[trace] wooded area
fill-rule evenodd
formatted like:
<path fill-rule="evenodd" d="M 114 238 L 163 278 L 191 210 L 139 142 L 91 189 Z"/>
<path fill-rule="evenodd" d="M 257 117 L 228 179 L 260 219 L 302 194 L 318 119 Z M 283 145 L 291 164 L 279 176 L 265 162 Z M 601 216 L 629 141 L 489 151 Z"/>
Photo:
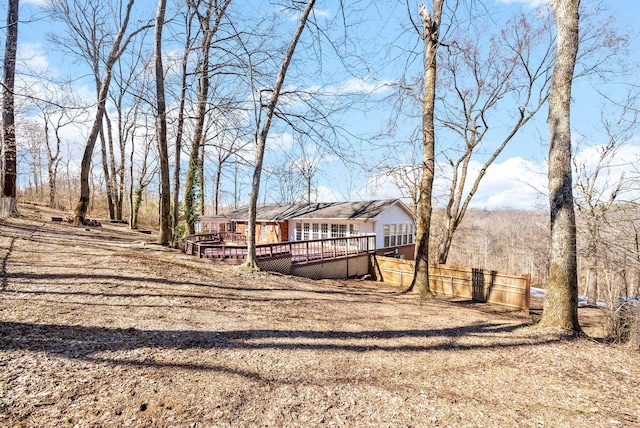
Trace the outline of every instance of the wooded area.
<path fill-rule="evenodd" d="M 83 224 L 90 215 L 155 230 L 159 244 L 176 246 L 179 238 L 192 232 L 199 216 L 249 204 L 246 268 L 256 269 L 255 211 L 258 203 L 317 202 L 331 184 L 331 197 L 357 198 L 356 179 L 385 176 L 411 202 L 416 214 L 416 260 L 412 289 L 424 296 L 429 295 L 429 265 L 445 263 L 521 272 L 548 291 L 543 324 L 580 332 L 576 314 L 578 294 L 584 292 L 593 306 L 601 300 L 614 309 L 621 298 L 639 294 L 640 250 L 637 228 L 640 181 L 632 158 L 621 167 L 619 155 L 634 142 L 639 100 L 637 86 L 626 82 L 633 58 L 625 54 L 630 39 L 594 1 L 554 0 L 537 8 L 461 0 L 354 2 L 263 2 L 253 8 L 235 0 L 150 1 L 55 0 L 43 5 L 8 3 L 3 67 L 2 200 L 3 215 L 19 215 L 19 201 L 46 202 L 49 206 L 72 211 L 74 224 Z M 538 190 L 548 198 L 549 212 L 508 210 L 489 214 L 471 206 L 493 164 L 547 108 L 548 135 L 540 137 L 548 168 L 546 185 Z M 571 113 L 575 82 L 597 82 L 615 75 L 619 87 L 599 90 L 601 124 L 595 133 L 572 129 Z M 50 51 L 61 55 L 59 66 L 76 67 L 53 70 L 29 57 L 29 43 L 19 41 L 18 25 L 31 29 L 46 24 L 53 27 L 43 38 Z M 574 154 L 573 137 L 589 148 Z"/>

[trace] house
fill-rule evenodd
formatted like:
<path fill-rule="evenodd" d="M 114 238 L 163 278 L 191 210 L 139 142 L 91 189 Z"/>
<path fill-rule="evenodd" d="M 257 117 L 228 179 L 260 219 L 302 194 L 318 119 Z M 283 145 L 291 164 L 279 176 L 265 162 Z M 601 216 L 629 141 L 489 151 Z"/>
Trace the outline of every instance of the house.
<path fill-rule="evenodd" d="M 398 199 L 385 200 L 292 204 L 285 205 L 275 204 L 258 206 L 256 214 L 256 243 L 273 243 L 295 241 L 301 241 L 375 234 L 377 253 L 413 259 L 415 230 L 414 224 L 415 218 L 410 209 Z M 247 207 L 230 212 L 224 216 L 202 217 L 196 225 L 196 230 L 202 232 L 235 232 L 241 236 L 246 234 L 249 216 Z"/>

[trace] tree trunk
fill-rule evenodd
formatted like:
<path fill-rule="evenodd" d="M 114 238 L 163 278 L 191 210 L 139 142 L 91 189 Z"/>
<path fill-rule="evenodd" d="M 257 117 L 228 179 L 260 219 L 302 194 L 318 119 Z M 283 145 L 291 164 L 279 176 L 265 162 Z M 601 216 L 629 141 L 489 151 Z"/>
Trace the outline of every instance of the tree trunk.
<path fill-rule="evenodd" d="M 277 77 L 266 111 L 265 121 L 260 132 L 257 133 L 256 144 L 256 161 L 252 181 L 252 187 L 250 193 L 249 214 L 249 218 L 247 238 L 248 252 L 245 266 L 252 270 L 258 269 L 256 257 L 256 213 L 262 168 L 267 139 L 272 120 L 279 96 L 286 76 L 287 70 L 292 59 L 299 39 L 305 27 L 310 13 L 315 3 L 315 0 L 308 0 L 307 4 L 300 17 L 299 23 L 296 31 L 289 46 Z"/>
<path fill-rule="evenodd" d="M 196 206 L 197 189 L 199 188 L 198 179 L 200 172 L 200 145 L 203 140 L 206 106 L 208 100 L 209 84 L 209 53 L 213 34 L 209 28 L 209 22 L 200 20 L 203 27 L 203 33 L 201 69 L 201 74 L 198 89 L 198 96 L 195 129 L 193 134 L 188 167 L 185 182 L 185 195 L 184 208 L 188 234 L 195 234 Z"/>
<path fill-rule="evenodd" d="M 101 156 L 103 172 L 105 178 L 106 190 L 106 194 L 108 206 L 109 217 L 111 220 L 115 219 L 115 209 L 113 199 L 113 193 L 112 186 L 111 175 L 109 171 L 108 158 L 106 139 L 104 135 L 104 131 L 101 126 L 101 128 L 99 132 L 99 136 L 101 145 Z M 106 114 L 106 108 L 105 111 Z"/>
<path fill-rule="evenodd" d="M 200 144 L 200 159 L 198 165 L 199 200 L 198 207 L 199 205 L 199 215 L 204 217 L 205 213 L 205 182 L 204 171 L 205 153 L 205 149 L 204 132 L 202 136 L 203 138 Z"/>
<path fill-rule="evenodd" d="M 423 156 L 422 173 L 417 210 L 416 229 L 415 260 L 414 276 L 409 290 L 425 296 L 430 294 L 429 275 L 429 244 L 432 210 L 432 192 L 435 169 L 435 136 L 434 121 L 435 99 L 437 68 L 436 57 L 439 41 L 439 34 L 442 11 L 444 0 L 433 0 L 433 18 L 429 13 L 424 4 L 420 3 L 420 10 L 423 21 L 424 61 L 425 72 L 424 77 L 424 95 L 422 111 Z"/>
<path fill-rule="evenodd" d="M 220 163 L 219 162 L 214 181 L 214 214 L 217 215 L 219 214 L 219 203 L 220 189 L 222 170 L 222 164 Z"/>
<path fill-rule="evenodd" d="M 116 169 L 115 155 L 114 150 L 114 143 L 111 121 L 108 112 L 105 110 L 105 123 L 107 130 L 108 154 L 109 158 L 108 162 L 109 168 L 109 183 L 114 213 L 114 218 L 117 220 L 122 220 L 122 207 L 117 180 L 118 176 Z M 121 115 L 118 115 L 118 122 L 121 122 Z M 119 123 L 118 127 L 119 133 L 121 128 Z"/>
<path fill-rule="evenodd" d="M 186 23 L 186 32 L 185 49 L 183 55 L 181 66 L 181 87 L 176 128 L 175 152 L 174 157 L 173 207 L 172 224 L 173 233 L 172 234 L 172 247 L 178 246 L 180 214 L 179 216 L 180 196 L 180 162 L 182 146 L 182 139 L 184 124 L 184 114 L 187 86 L 186 84 L 188 63 L 191 41 L 191 25 L 193 14 L 187 14 Z"/>
<path fill-rule="evenodd" d="M 586 284 L 586 288 L 587 304 L 589 305 L 596 306 L 598 297 L 598 289 L 597 268 L 595 264 L 594 260 L 587 259 L 587 263 L 589 263 L 589 267 L 587 269 Z"/>
<path fill-rule="evenodd" d="M 75 209 L 73 220 L 74 224 L 83 224 L 85 220 L 90 197 L 89 173 L 90 174 L 92 156 L 97 138 L 102 127 L 102 123 L 106 107 L 107 96 L 112 75 L 112 69 L 115 63 L 122 53 L 122 50 L 128 43 L 132 35 L 126 40 L 123 47 L 121 46 L 128 23 L 133 5 L 134 0 L 129 0 L 126 9 L 124 19 L 115 39 L 111 50 L 105 64 L 105 72 L 99 92 L 98 99 L 98 103 L 93 125 L 88 136 L 81 164 L 80 187 L 80 197 Z"/>
<path fill-rule="evenodd" d="M 549 106 L 548 122 L 549 130 L 549 149 L 548 170 L 551 238 L 550 259 L 550 274 L 540 325 L 546 327 L 559 327 L 577 332 L 581 330 L 577 315 L 578 298 L 576 247 L 576 230 L 572 188 L 570 109 L 572 81 L 579 44 L 579 0 L 552 0 L 551 4 L 555 15 L 557 32 L 557 53 L 552 78 Z"/>
<path fill-rule="evenodd" d="M 168 245 L 171 236 L 170 213 L 171 192 L 170 185 L 170 176 L 168 155 L 167 132 L 166 110 L 164 80 L 164 74 L 162 60 L 162 32 L 166 7 L 166 0 L 159 0 L 156 21 L 156 27 L 154 43 L 155 70 L 157 102 L 157 111 L 156 126 L 157 140 L 159 153 L 161 185 L 160 206 L 160 229 L 157 243 L 163 245 Z"/>
<path fill-rule="evenodd" d="M 3 208 L 0 212 L 6 216 L 19 215 L 17 208 L 17 157 L 14 106 L 14 96 L 15 76 L 18 34 L 19 0 L 9 0 L 7 9 L 6 32 L 6 40 L 4 60 L 3 97 L 3 126 L 4 160 L 5 169 L 3 178 L 2 197 L 2 204 Z"/>

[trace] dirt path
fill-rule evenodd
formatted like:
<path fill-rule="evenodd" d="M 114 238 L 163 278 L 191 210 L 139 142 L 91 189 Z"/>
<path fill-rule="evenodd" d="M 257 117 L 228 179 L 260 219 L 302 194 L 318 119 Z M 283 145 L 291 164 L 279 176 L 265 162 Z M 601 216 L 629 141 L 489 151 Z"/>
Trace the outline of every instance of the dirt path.
<path fill-rule="evenodd" d="M 148 235 L 126 231 L 126 227 L 108 224 L 88 229 L 50 221 L 51 213 L 43 209 L 23 209 L 24 218 L 0 222 L 0 426 L 163 426 L 640 426 L 640 356 L 625 349 L 585 339 L 569 340 L 558 334 L 538 332 L 528 326 L 530 318 L 479 305 L 432 300 L 426 302 L 376 283 L 357 281 L 315 281 L 271 275 L 250 275 L 232 267 L 218 266 L 154 245 Z"/>

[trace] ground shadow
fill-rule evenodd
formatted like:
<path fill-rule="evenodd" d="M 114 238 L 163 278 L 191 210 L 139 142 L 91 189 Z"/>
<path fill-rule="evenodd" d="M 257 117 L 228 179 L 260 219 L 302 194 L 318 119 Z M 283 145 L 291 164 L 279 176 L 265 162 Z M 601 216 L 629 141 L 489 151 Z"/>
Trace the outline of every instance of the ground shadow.
<path fill-rule="evenodd" d="M 98 354 L 107 351 L 126 351 L 145 348 L 161 350 L 175 349 L 265 350 L 301 350 L 374 352 L 426 352 L 439 351 L 510 348 L 528 346 L 534 346 L 566 340 L 559 337 L 530 338 L 505 335 L 519 329 L 522 325 L 502 323 L 486 323 L 450 328 L 432 329 L 341 331 L 254 329 L 226 331 L 187 331 L 116 329 L 67 325 L 3 322 L 0 325 L 0 349 L 7 351 L 25 350 L 53 354 L 69 358 L 118 364 L 168 366 L 175 367 L 183 365 L 178 361 L 167 363 L 153 363 L 123 359 L 110 359 Z M 487 339 L 473 344 L 456 343 L 456 339 L 470 335 L 483 336 Z M 213 367 L 188 365 L 187 368 L 209 370 Z"/>

